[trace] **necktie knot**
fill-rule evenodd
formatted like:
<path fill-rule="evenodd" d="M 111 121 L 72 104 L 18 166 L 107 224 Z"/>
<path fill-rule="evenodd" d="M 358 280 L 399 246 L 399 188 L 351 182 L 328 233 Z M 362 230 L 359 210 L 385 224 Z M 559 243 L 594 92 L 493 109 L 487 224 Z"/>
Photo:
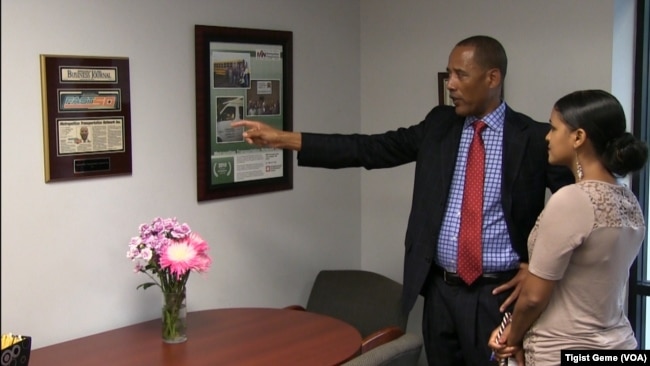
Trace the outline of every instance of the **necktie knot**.
<path fill-rule="evenodd" d="M 474 128 L 474 133 L 477 134 L 481 134 L 483 130 L 487 127 L 487 125 L 484 121 L 480 120 L 478 120 L 472 123 L 472 127 Z"/>

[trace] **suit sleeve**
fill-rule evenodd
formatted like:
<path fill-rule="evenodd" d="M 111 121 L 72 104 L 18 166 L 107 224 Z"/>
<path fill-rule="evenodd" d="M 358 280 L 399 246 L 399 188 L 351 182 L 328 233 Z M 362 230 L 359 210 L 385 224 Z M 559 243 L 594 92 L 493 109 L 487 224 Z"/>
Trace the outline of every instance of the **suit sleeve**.
<path fill-rule="evenodd" d="M 298 165 L 315 167 L 332 168 L 362 167 L 369 169 L 389 168 L 409 163 L 417 160 L 424 141 L 433 136 L 439 136 L 444 129 L 457 120 L 453 107 L 447 106 L 436 106 L 429 112 L 424 120 L 418 124 L 378 134 L 367 135 L 363 134 L 326 134 L 302 133 L 302 147 L 298 154 Z"/>
<path fill-rule="evenodd" d="M 340 134 L 326 134 L 302 133 L 302 147 L 298 154 L 298 166 L 304 166 L 328 168 L 334 169 L 352 167 L 363 167 L 367 169 L 376 169 L 393 167 L 416 161 L 420 147 L 427 129 L 427 120 L 407 128 L 401 128 L 380 134 L 369 135 L 357 134 L 344 135 Z"/>

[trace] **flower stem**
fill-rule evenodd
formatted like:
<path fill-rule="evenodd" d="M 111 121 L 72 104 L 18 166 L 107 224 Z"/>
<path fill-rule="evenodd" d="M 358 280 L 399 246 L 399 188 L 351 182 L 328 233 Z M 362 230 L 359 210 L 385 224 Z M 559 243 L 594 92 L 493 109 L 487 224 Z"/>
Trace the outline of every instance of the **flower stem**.
<path fill-rule="evenodd" d="M 163 340 L 170 343 L 175 343 L 184 341 L 186 338 L 186 292 L 184 288 L 177 292 L 163 292 L 164 299 L 163 310 L 163 328 L 162 332 Z"/>

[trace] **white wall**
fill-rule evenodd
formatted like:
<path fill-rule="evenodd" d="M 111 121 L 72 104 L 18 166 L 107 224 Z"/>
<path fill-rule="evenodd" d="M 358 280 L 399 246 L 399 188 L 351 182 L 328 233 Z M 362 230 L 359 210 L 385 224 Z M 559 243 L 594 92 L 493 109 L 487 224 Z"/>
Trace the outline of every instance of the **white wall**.
<path fill-rule="evenodd" d="M 247 0 L 152 0 L 93 2 L 74 0 L 2 0 L 2 65 L 2 256 L 2 331 L 32 335 L 35 348 L 160 316 L 160 292 L 155 287 L 144 292 L 135 289 L 147 276 L 132 273 L 132 264 L 126 257 L 127 243 L 140 224 L 159 216 L 177 216 L 209 241 L 214 264 L 207 276 L 191 275 L 188 286 L 188 310 L 238 306 L 278 307 L 295 303 L 304 304 L 315 274 L 322 268 L 358 268 L 360 264 L 360 171 L 350 170 L 334 173 L 313 169 L 294 170 L 294 190 L 199 203 L 196 198 L 194 24 L 286 30 L 293 32 L 294 60 L 294 129 L 359 131 L 359 2 L 340 0 L 309 2 L 298 0 L 255 1 Z M 68 182 L 44 183 L 44 166 L 39 54 L 128 56 L 130 67 L 133 175 L 123 177 L 100 178 Z"/>
<path fill-rule="evenodd" d="M 633 119 L 633 99 L 634 67 L 635 45 L 636 11 L 636 6 L 635 1 L 625 0 L 614 0 L 614 7 L 613 38 L 612 57 L 612 85 L 611 92 L 621 101 L 627 118 L 628 130 L 631 131 Z"/>
<path fill-rule="evenodd" d="M 437 102 L 437 72 L 445 70 L 449 51 L 461 38 L 480 33 L 492 35 L 504 43 L 510 62 L 504 95 L 511 106 L 539 120 L 547 120 L 553 102 L 567 92 L 585 88 L 612 89 L 613 0 L 586 0 L 394 1 L 386 0 L 270 1 L 248 0 L 147 0 L 110 2 L 7 0 L 2 5 L 2 330 L 33 335 L 35 348 L 159 316 L 159 295 L 155 289 L 137 293 L 134 287 L 144 279 L 131 273 L 131 264 L 125 257 L 126 245 L 140 223 L 157 216 L 177 216 L 207 238 L 215 264 L 207 277 L 192 275 L 189 286 L 189 310 L 234 306 L 282 306 L 288 303 L 304 303 L 315 273 L 322 268 L 366 268 L 401 280 L 404 236 L 412 191 L 413 165 L 381 171 L 294 169 L 294 190 L 197 204 L 196 200 L 193 26 L 199 24 L 287 30 L 294 31 L 294 130 L 344 132 L 379 132 L 419 122 Z M 42 126 L 38 54 L 60 54 L 126 56 L 130 58 L 133 141 L 133 176 L 44 184 L 43 180 Z M 410 328 L 418 332 L 422 306 L 419 301 L 410 319 Z"/>

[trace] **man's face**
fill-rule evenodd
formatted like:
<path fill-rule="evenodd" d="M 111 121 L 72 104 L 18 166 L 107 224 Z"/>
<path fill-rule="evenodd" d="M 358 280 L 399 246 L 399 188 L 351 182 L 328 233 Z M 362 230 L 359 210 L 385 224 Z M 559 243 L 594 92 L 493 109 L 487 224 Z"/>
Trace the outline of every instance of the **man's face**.
<path fill-rule="evenodd" d="M 85 141 L 86 139 L 87 141 L 88 133 L 88 129 L 86 128 L 81 128 L 80 133 L 81 138 Z"/>
<path fill-rule="evenodd" d="M 447 69 L 449 73 L 449 80 L 447 86 L 455 106 L 456 113 L 462 116 L 467 116 L 472 115 L 480 118 L 487 114 L 497 107 L 500 102 L 500 96 L 494 97 L 496 91 L 490 88 L 491 82 L 494 87 L 494 82 L 493 77 L 494 69 L 488 70 L 477 64 L 474 59 L 474 47 L 468 46 L 457 46 L 452 51 L 449 57 Z"/>

